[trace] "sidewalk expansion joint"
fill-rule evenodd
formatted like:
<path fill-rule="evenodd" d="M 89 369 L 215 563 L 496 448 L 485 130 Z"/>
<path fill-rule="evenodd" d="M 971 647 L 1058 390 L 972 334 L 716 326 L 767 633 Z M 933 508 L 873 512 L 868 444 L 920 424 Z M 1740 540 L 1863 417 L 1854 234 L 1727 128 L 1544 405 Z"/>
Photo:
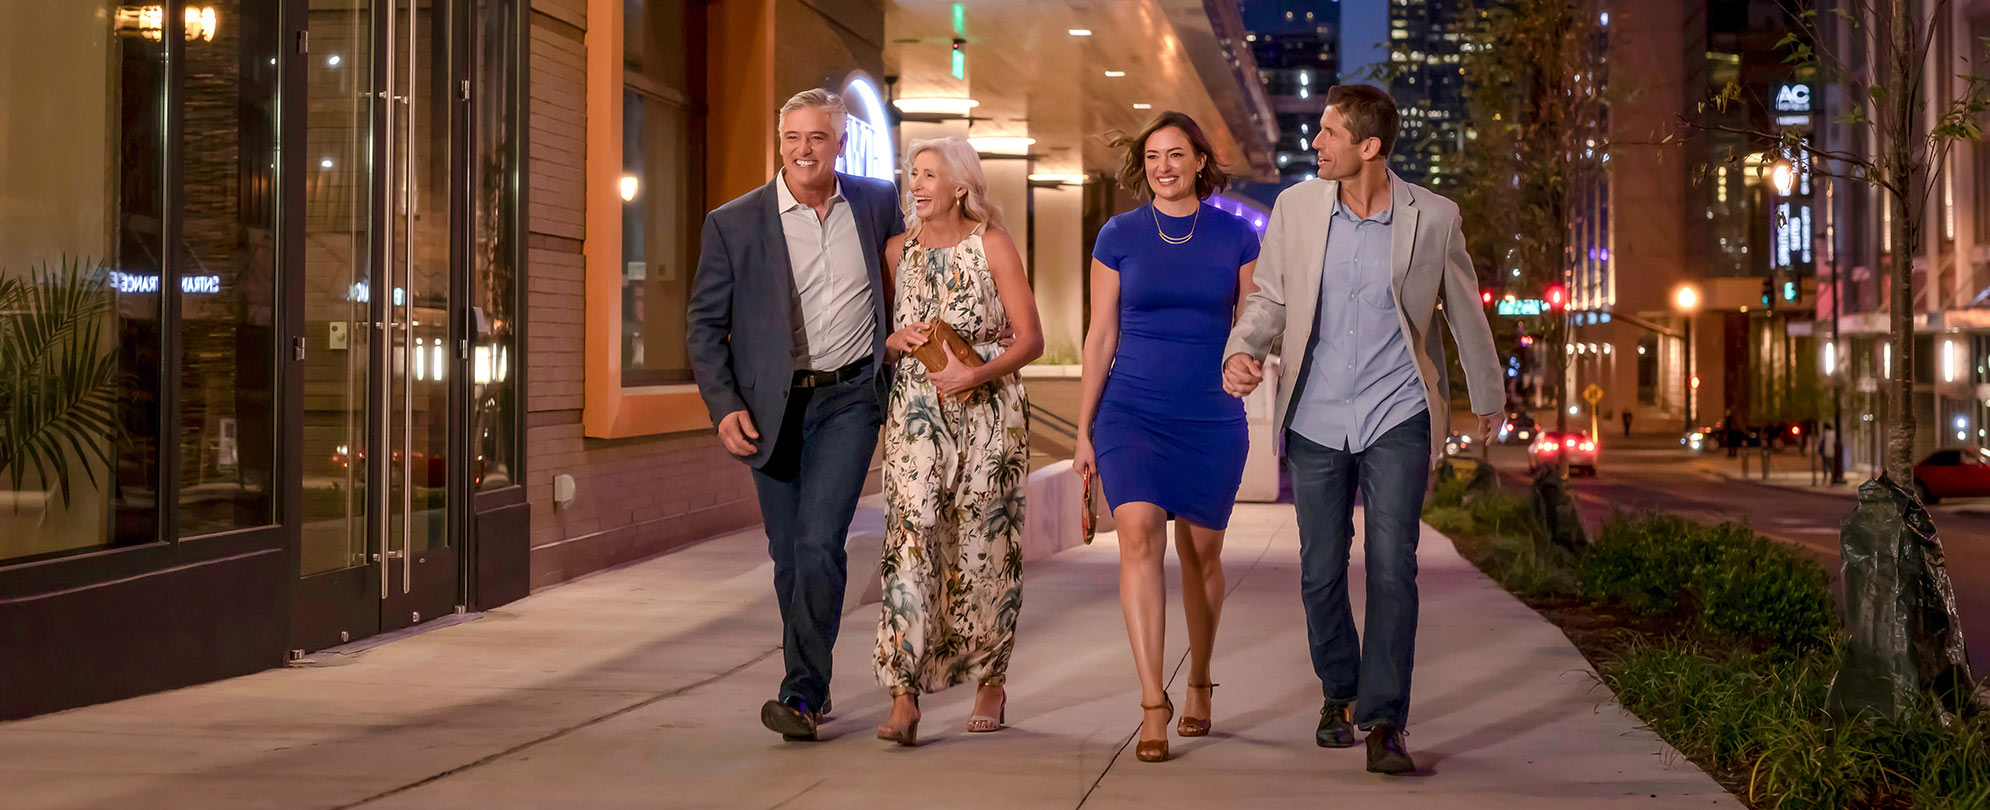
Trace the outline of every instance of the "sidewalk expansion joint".
<path fill-rule="evenodd" d="M 724 679 L 743 671 L 765 660 L 782 649 L 778 646 L 765 651 L 738 665 L 699 681 L 657 694 L 635 703 L 521 743 L 473 761 L 407 784 L 386 790 L 360 800 L 336 806 L 331 810 L 350 810 L 458 775 L 498 761 L 542 744 L 559 739 L 577 731 L 588 728 Z"/>

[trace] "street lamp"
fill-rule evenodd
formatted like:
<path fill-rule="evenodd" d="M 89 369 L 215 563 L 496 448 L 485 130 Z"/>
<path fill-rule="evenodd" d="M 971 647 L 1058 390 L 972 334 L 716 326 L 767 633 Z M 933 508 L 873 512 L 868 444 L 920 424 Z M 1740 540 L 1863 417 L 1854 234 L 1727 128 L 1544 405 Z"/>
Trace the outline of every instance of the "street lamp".
<path fill-rule="evenodd" d="M 1693 316 L 1699 307 L 1701 296 L 1699 291 L 1694 285 L 1681 285 L 1675 292 L 1674 299 L 1675 309 L 1681 314 L 1684 326 L 1683 341 L 1685 347 L 1682 377 L 1685 384 L 1685 432 L 1690 434 L 1694 429 L 1694 395 L 1698 380 L 1693 371 L 1693 347 L 1692 336 Z"/>
<path fill-rule="evenodd" d="M 1796 176 L 1795 168 L 1786 160 L 1777 162 L 1771 171 L 1771 180 L 1779 195 L 1786 197 L 1790 195 L 1795 184 Z"/>

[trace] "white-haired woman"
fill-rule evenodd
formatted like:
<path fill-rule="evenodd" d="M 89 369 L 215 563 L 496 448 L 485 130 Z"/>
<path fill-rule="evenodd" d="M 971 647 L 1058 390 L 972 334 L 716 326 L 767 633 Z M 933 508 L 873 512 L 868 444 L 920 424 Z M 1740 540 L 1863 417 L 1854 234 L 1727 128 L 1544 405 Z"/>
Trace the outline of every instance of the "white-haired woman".
<path fill-rule="evenodd" d="M 1043 343 L 1035 303 L 1016 245 L 1002 224 L 975 150 L 961 137 L 914 142 L 907 154 L 904 232 L 885 247 L 896 330 L 887 340 L 887 359 L 897 364 L 884 427 L 884 480 L 887 514 L 881 573 L 883 600 L 875 659 L 877 678 L 894 696 L 889 720 L 878 728 L 879 738 L 907 745 L 917 744 L 918 695 L 972 680 L 979 686 L 967 728 L 972 733 L 1000 730 L 1005 720 L 1005 682 L 1021 600 L 1021 537 L 1028 450 L 1025 393 L 1015 373 L 1040 355 Z M 930 320 L 941 319 L 977 351 L 984 364 L 973 368 L 949 356 L 949 365 L 931 374 L 912 353 L 931 339 Z M 1014 340 L 1003 346 L 1005 327 Z"/>

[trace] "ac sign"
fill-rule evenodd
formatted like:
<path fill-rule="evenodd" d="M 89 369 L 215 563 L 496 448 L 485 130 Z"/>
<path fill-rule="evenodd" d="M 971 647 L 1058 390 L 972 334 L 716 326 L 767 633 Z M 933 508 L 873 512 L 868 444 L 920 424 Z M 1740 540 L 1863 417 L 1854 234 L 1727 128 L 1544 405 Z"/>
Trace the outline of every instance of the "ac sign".
<path fill-rule="evenodd" d="M 1807 84 L 1790 83 L 1777 85 L 1773 103 L 1776 112 L 1797 113 L 1805 113 L 1812 112 L 1812 90 Z"/>

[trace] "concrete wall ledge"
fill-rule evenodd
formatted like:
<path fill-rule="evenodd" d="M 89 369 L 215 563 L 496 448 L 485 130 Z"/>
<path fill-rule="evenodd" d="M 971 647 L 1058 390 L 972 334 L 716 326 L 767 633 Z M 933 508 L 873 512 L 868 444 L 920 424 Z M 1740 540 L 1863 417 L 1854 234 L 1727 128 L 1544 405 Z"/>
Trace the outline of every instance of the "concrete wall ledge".
<path fill-rule="evenodd" d="M 1076 364 L 1034 364 L 1024 366 L 1020 371 L 1020 376 L 1025 379 L 1079 379 L 1082 372 L 1082 365 Z"/>

